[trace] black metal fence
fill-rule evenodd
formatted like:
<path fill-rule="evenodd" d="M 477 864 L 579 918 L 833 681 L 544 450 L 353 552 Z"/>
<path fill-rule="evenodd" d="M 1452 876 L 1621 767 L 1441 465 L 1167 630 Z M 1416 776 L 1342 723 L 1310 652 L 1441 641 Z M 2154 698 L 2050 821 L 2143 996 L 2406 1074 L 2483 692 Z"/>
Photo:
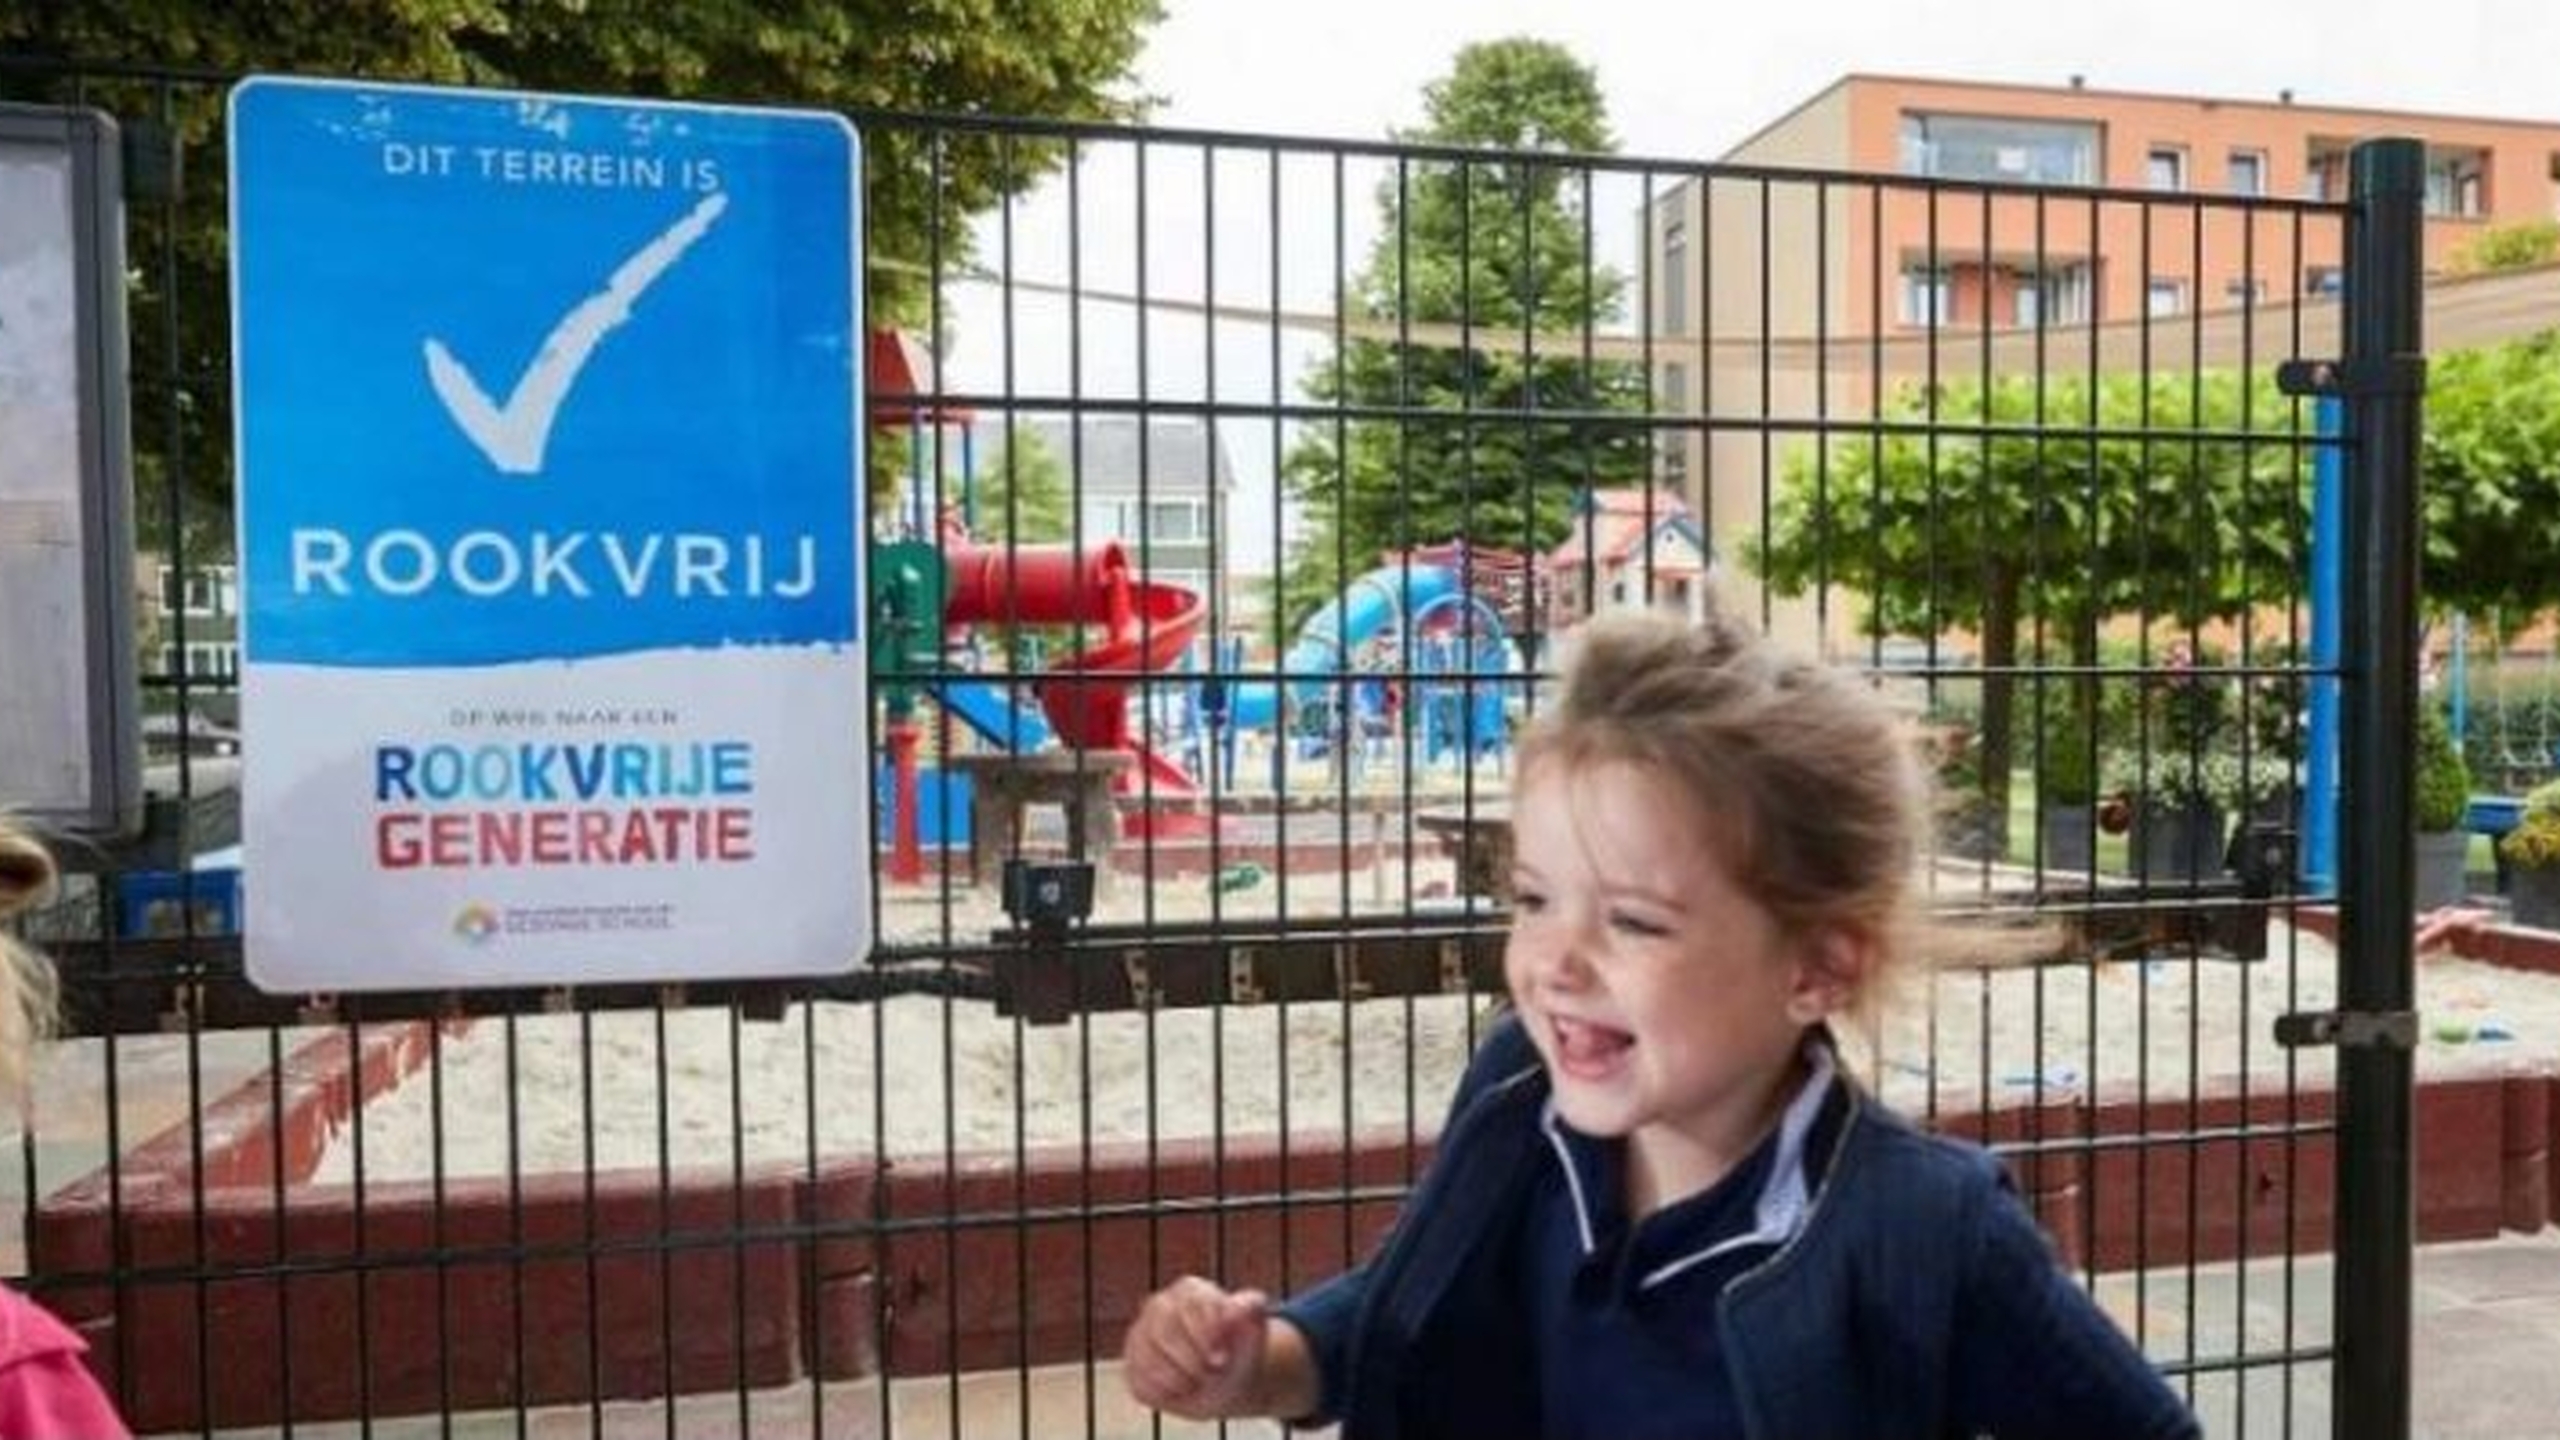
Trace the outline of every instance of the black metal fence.
<path fill-rule="evenodd" d="M 1935 737 L 1951 801 L 1929 884 L 1949 909 L 2042 914 L 2066 939 L 2045 964 L 1938 971 L 1851 1048 L 1887 1100 L 2000 1148 L 2072 1264 L 2222 1435 L 2384 1432 L 2406 1404 L 2408 1054 L 2278 1045 L 2282 1014 L 2407 1010 L 2405 810 L 2408 405 L 2377 359 L 2413 350 L 2411 200 L 2391 184 L 2339 203 L 956 118 L 856 115 L 894 236 L 870 250 L 873 350 L 878 946 L 831 981 L 289 997 L 248 987 L 228 905 L 256 868 L 224 860 L 225 714 L 232 673 L 220 77 L 7 61 L 13 98 L 102 107 L 129 144 L 133 407 L 145 554 L 147 705 L 171 717 L 152 847 L 103 854 L 36 931 L 64 961 L 70 1036 L 45 1066 L 14 1174 L 11 1273 L 80 1326 L 140 1426 L 195 1431 L 582 1411 L 599 1433 L 1135 1433 L 1109 1364 L 1136 1300 L 1184 1269 L 1287 1289 L 1356 1258 L 1394 1209 L 1500 982 L 1509 744 L 1574 628 L 1611 606 L 1725 604 L 1873 676 Z M 2357 465 L 2346 713 L 2345 907 L 2333 927 L 2295 878 L 2325 666 L 2312 655 L 2314 476 L 2342 454 Z M 2345 339 L 2346 440 L 2276 382 L 2280 364 L 2335 355 Z M 945 168 L 966 153 L 1007 196 L 979 214 L 946 210 Z"/>

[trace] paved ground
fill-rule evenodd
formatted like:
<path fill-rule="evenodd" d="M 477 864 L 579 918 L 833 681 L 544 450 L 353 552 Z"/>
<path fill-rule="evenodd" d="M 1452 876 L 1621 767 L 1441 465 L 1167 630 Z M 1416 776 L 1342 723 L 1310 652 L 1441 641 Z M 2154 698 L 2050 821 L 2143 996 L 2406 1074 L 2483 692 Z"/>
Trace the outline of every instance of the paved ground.
<path fill-rule="evenodd" d="M 1112 1367 L 1101 1365 L 899 1382 L 884 1397 L 877 1383 L 842 1384 L 658 1402 L 563 1408 L 520 1418 L 511 1414 L 378 1422 L 366 1433 L 381 1440 L 606 1437 L 893 1437 L 1086 1437 L 1131 1440 L 1157 1433 L 1123 1397 Z M 2554 1433 L 2560 1414 L 2560 1228 L 2535 1236 L 2427 1248 L 2418 1257 L 2413 1355 L 2415 1434 L 2421 1440 L 2473 1440 Z M 2151 1352 L 2172 1361 L 2230 1355 L 2244 1325 L 2252 1354 L 2277 1354 L 2286 1343 L 2287 1279 L 2284 1265 L 2261 1261 L 2247 1267 L 2203 1266 L 2190 1282 L 2183 1269 L 2103 1280 L 2101 1296 L 2122 1320 L 2138 1314 Z M 2323 1361 L 2199 1375 L 2191 1391 L 2211 1437 L 2324 1437 L 2330 1433 L 2329 1366 Z M 2291 1342 L 2302 1349 L 2326 1344 L 2330 1317 L 2329 1263 L 2313 1258 L 2294 1265 L 2290 1281 Z M 352 1440 L 360 1431 L 352 1424 L 299 1427 L 292 1433 L 315 1440 Z M 1238 1425 L 1227 1436 L 1277 1439 L 1276 1425 Z M 1167 1423 L 1162 1436 L 1215 1435 L 1213 1428 Z M 266 1436 L 273 1431 L 234 1431 L 226 1436 Z"/>

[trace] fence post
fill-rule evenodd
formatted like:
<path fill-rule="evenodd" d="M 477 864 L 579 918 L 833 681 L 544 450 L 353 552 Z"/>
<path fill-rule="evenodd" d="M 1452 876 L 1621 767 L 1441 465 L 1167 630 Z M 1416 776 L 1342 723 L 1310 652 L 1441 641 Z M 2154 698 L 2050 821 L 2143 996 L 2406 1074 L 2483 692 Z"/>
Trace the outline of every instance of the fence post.
<path fill-rule="evenodd" d="M 2339 1008 L 2345 1015 L 2398 1016 L 2413 1010 L 2413 735 L 2417 698 L 2418 489 L 2424 149 L 2417 139 L 2391 138 L 2359 144 L 2352 153 L 2343 380 L 2348 485 L 2342 762 L 2345 795 L 2340 810 Z M 2409 1435 L 2413 1219 L 2412 1056 L 2405 1042 L 2343 1043 L 2339 1057 L 2335 1300 L 2334 1433 L 2343 1440 Z"/>
<path fill-rule="evenodd" d="M 2339 400 L 2324 395 L 2315 403 L 2315 432 L 2324 443 L 2314 452 L 2310 592 L 2311 613 L 2308 756 L 2303 802 L 2300 871 L 2305 894 L 2333 900 L 2337 893 L 2337 841 L 2340 683 L 2337 678 L 2343 622 L 2340 614 L 2344 569 L 2344 460 L 2336 444 L 2343 430 Z"/>

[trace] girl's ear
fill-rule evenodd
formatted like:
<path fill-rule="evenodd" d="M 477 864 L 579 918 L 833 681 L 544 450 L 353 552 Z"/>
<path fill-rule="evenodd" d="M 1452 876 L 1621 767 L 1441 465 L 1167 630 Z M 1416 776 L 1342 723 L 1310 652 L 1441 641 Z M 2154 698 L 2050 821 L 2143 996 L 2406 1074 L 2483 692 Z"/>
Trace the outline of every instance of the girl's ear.
<path fill-rule="evenodd" d="M 1799 943 L 1795 979 L 1788 998 L 1789 1017 L 1800 1024 L 1811 1025 L 1848 1009 L 1873 968 L 1876 945 L 1870 937 L 1846 927 L 1834 926 L 1822 929 Z"/>

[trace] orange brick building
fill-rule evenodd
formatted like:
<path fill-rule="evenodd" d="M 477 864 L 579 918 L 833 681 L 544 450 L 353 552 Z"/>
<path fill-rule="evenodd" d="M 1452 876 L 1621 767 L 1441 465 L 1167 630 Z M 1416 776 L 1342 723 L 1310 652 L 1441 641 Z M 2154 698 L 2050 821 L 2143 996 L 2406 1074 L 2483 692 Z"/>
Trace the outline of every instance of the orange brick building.
<path fill-rule="evenodd" d="M 1852 74 L 1803 102 L 1722 157 L 1736 172 L 1685 180 L 1656 194 L 1647 217 L 1646 328 L 1660 408 L 1709 423 L 1664 434 L 1656 443 L 1657 478 L 1687 495 L 1721 555 L 1758 526 L 1764 488 L 1807 419 L 1868 415 L 1879 390 L 1937 364 L 1940 337 L 1949 378 L 1970 378 L 1986 348 L 2014 358 L 2030 336 L 2050 371 L 2184 368 L 2193 335 L 2255 324 L 2254 364 L 2290 356 L 2294 315 L 2332 313 L 2342 279 L 2343 223 L 2335 211 L 2299 203 L 2345 199 L 2349 149 L 2361 139 L 2408 134 L 2427 143 L 2426 269 L 2443 273 L 2490 226 L 2560 219 L 2560 124 L 2196 97 Z M 1875 187 L 1792 179 L 1795 168 L 1885 176 Z M 1831 342 L 1816 365 L 1768 358 L 1806 340 Z M 1809 640 L 1810 611 L 1781 603 L 1778 624 Z M 1858 346 L 1880 340 L 1873 362 Z"/>

